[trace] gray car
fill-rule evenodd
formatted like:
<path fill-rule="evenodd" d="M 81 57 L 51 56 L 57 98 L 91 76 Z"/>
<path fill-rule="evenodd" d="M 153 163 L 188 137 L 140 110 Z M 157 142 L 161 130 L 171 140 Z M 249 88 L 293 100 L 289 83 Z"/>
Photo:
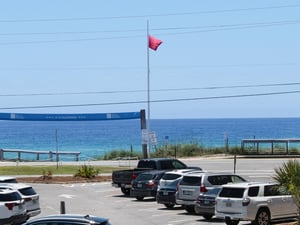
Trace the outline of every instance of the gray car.
<path fill-rule="evenodd" d="M 221 189 L 221 187 L 215 187 L 217 188 L 209 189 L 207 192 L 201 193 L 200 194 L 197 199 L 196 199 L 194 208 L 196 214 L 202 216 L 206 219 L 210 219 L 214 216 L 215 212 L 215 208 L 216 198 Z"/>
<path fill-rule="evenodd" d="M 67 214 L 60 214 L 56 215 L 51 215 L 30 220 L 22 225 L 43 225 L 47 224 L 64 225 L 91 225 L 89 224 L 98 225 L 111 225 L 108 220 L 109 219 L 96 216 L 88 215 Z"/>
<path fill-rule="evenodd" d="M 156 198 L 158 185 L 159 181 L 166 171 L 162 170 L 152 170 L 150 171 L 144 172 L 138 175 L 136 179 L 132 181 L 132 187 L 130 193 L 131 197 L 135 197 L 136 199 L 140 201 L 144 199 L 146 197 L 152 197 Z"/>

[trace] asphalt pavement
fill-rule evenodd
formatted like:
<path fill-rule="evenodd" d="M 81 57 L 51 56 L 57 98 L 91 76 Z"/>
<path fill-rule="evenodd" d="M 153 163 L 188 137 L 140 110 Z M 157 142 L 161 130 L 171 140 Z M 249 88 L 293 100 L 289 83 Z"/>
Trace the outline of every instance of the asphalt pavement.
<path fill-rule="evenodd" d="M 110 182 L 104 182 L 102 183 L 87 183 L 65 184 L 39 184 L 33 183 L 32 185 L 40 195 L 40 202 L 42 213 L 38 216 L 60 213 L 60 206 L 61 202 L 65 203 L 67 213 L 73 213 L 92 214 L 109 218 L 113 225 L 138 224 L 165 225 L 215 225 L 224 224 L 224 222 L 216 219 L 206 220 L 200 216 L 188 214 L 183 208 L 177 206 L 173 209 L 167 209 L 162 205 L 156 203 L 155 199 L 151 198 L 147 198 L 143 201 L 138 201 L 134 198 L 131 198 L 122 194 L 119 188 L 112 187 Z M 226 156 L 227 157 L 214 157 L 183 159 L 185 163 L 191 166 L 199 166 L 208 171 L 217 172 L 231 172 L 236 171 L 236 173 L 250 180 L 261 181 L 271 181 L 274 174 L 274 169 L 280 166 L 289 159 L 285 158 L 267 159 L 262 159 L 234 158 Z M 92 161 L 90 165 L 110 165 L 114 166 L 128 163 L 129 162 L 104 161 Z M 242 221 L 239 225 L 251 225 L 250 221 Z M 130 162 L 132 167 L 136 166 L 136 162 Z M 37 165 L 37 163 L 25 163 L 28 165 Z M 71 163 L 80 165 L 84 162 Z"/>

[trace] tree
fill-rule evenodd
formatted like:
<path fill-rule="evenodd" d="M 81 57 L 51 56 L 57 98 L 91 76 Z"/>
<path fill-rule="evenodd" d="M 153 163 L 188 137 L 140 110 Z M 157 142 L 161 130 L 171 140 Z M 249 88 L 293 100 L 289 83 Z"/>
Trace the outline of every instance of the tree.
<path fill-rule="evenodd" d="M 276 181 L 280 184 L 282 188 L 283 188 L 290 193 L 293 197 L 298 209 L 298 212 L 300 212 L 300 165 L 299 161 L 295 160 L 290 160 L 286 162 L 280 167 L 275 169 L 275 174 L 273 178 Z M 298 216 L 298 224 L 300 224 L 300 216 Z"/>

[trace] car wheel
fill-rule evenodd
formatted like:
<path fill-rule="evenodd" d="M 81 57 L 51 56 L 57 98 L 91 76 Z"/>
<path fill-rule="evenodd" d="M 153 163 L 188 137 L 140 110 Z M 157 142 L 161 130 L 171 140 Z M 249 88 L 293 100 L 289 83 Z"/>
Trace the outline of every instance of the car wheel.
<path fill-rule="evenodd" d="M 259 211 L 258 211 L 255 219 L 254 224 L 259 225 L 270 225 L 271 223 L 270 214 L 268 210 L 266 209 L 259 209 Z"/>
<path fill-rule="evenodd" d="M 122 187 L 121 188 L 122 193 L 126 195 L 130 195 L 130 189 Z"/>
<path fill-rule="evenodd" d="M 167 203 L 169 204 L 165 204 L 164 203 L 165 207 L 171 209 L 169 208 L 174 208 L 175 204 L 171 203 Z"/>
<path fill-rule="evenodd" d="M 131 189 L 127 188 L 122 187 L 121 190 L 124 195 L 130 195 L 130 190 Z"/>
<path fill-rule="evenodd" d="M 203 215 L 203 217 L 207 220 L 211 219 L 213 216 L 214 215 L 208 214 L 207 215 Z"/>
<path fill-rule="evenodd" d="M 141 196 L 135 198 L 139 201 L 141 201 L 145 198 L 143 197 L 139 197 Z"/>
<path fill-rule="evenodd" d="M 192 205 L 185 205 L 184 207 L 187 212 L 190 213 L 195 213 L 194 206 Z"/>
<path fill-rule="evenodd" d="M 240 220 L 232 220 L 228 218 L 225 218 L 225 221 L 226 225 L 238 225 L 239 221 Z"/>

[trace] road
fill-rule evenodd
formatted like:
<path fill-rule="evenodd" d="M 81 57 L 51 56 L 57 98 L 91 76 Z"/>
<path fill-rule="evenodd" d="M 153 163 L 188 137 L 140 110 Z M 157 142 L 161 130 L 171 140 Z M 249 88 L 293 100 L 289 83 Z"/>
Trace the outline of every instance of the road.
<path fill-rule="evenodd" d="M 60 208 L 61 202 L 65 203 L 66 213 L 73 213 L 92 214 L 109 218 L 113 225 L 137 224 L 156 225 L 193 225 L 224 224 L 224 222 L 219 220 L 214 219 L 206 221 L 200 216 L 187 214 L 182 208 L 177 206 L 173 209 L 166 209 L 163 205 L 157 204 L 154 199 L 149 198 L 142 201 L 138 201 L 133 198 L 123 196 L 119 189 L 112 187 L 110 183 L 107 182 L 103 183 L 89 183 L 67 184 L 31 184 L 40 195 L 40 204 L 43 212 L 39 216 L 47 215 L 56 213 L 60 213 Z M 188 165 L 195 166 L 199 166 L 208 171 L 216 172 L 225 171 L 233 172 L 235 167 L 237 174 L 241 175 L 250 180 L 265 181 L 271 181 L 274 173 L 274 169 L 282 165 L 288 159 L 237 159 L 234 166 L 234 158 L 202 158 L 200 159 L 194 159 L 184 160 Z M 239 224 L 250 224 L 249 220 Z"/>

